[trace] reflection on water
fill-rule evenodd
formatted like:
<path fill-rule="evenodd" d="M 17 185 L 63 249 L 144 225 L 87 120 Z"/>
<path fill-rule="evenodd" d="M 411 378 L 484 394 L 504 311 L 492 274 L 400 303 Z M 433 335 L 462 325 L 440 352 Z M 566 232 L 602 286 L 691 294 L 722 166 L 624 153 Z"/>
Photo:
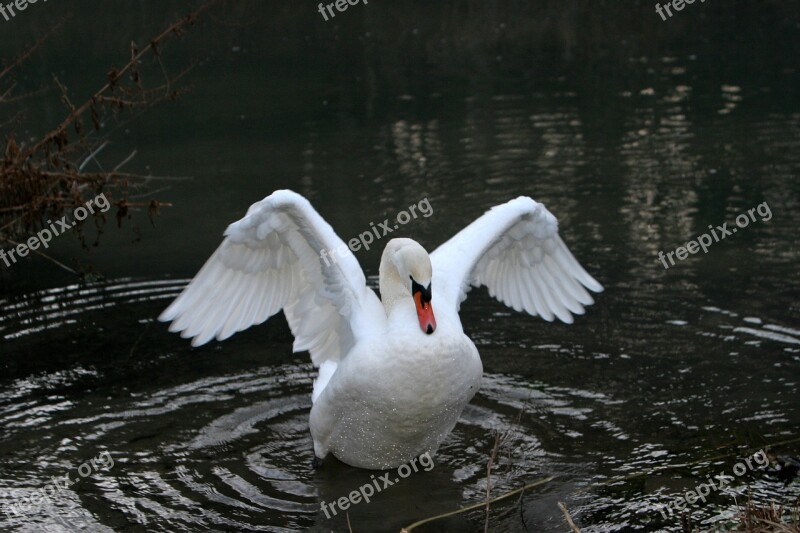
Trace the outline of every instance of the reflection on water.
<path fill-rule="evenodd" d="M 680 531 L 679 521 L 662 519 L 659 507 L 771 442 L 781 457 L 798 456 L 800 338 L 797 229 L 800 225 L 800 123 L 798 67 L 797 3 L 765 1 L 750 5 L 706 4 L 679 19 L 662 23 L 649 6 L 566 0 L 503 7 L 502 2 L 373 5 L 323 26 L 315 9 L 240 2 L 175 45 L 173 60 L 200 58 L 192 93 L 120 127 L 106 153 L 112 160 L 138 150 L 130 170 L 195 178 L 155 185 L 159 199 L 175 203 L 150 226 L 109 228 L 88 256 L 68 235 L 53 241 L 49 253 L 72 265 L 89 263 L 109 280 L 80 283 L 43 260 L 0 269 L 0 428 L 0 505 L 17 502 L 105 450 L 116 463 L 20 516 L 0 512 L 0 529 L 26 531 L 119 530 L 347 530 L 346 517 L 325 518 L 319 504 L 340 498 L 367 482 L 371 474 L 331 461 L 313 471 L 308 416 L 312 369 L 305 354 L 291 355 L 291 337 L 283 317 L 197 350 L 153 320 L 219 243 L 223 229 L 255 201 L 285 186 L 306 195 L 342 237 L 349 237 L 427 197 L 434 212 L 398 230 L 433 249 L 489 207 L 525 193 L 545 203 L 558 218 L 565 242 L 606 290 L 574 325 L 551 324 L 512 312 L 476 289 L 462 307 L 464 327 L 481 352 L 487 378 L 429 472 L 411 476 L 349 511 L 354 531 L 387 531 L 485 498 L 487 462 L 497 430 L 508 435 L 493 477 L 493 495 L 553 475 L 554 481 L 492 507 L 491 524 L 497 531 L 564 531 L 557 502 L 564 500 L 583 531 L 636 530 Z M 53 72 L 78 95 L 90 90 L 133 40 L 152 33 L 183 6 L 175 0 L 132 7 L 96 5 L 43 47 L 35 70 L 19 83 L 36 88 Z M 785 483 L 769 469 L 749 474 L 688 512 L 700 529 L 726 523 L 735 511 L 732 495 L 746 491 L 787 505 L 799 497 L 798 481 Z M 766 201 L 774 215 L 665 270 L 657 256 Z M 4 28 L 0 40 L 7 51 L 42 34 L 69 6 L 53 4 Z M 21 118 L 32 133 L 62 116 L 63 106 L 56 93 Z M 436 522 L 441 531 L 483 530 L 482 510 Z M 374 288 L 381 248 L 356 253 Z"/>
<path fill-rule="evenodd" d="M 8 300 L 2 323 L 6 342 L 24 344 L 45 334 L 69 336 L 70 329 L 94 328 L 97 337 L 132 336 L 116 350 L 116 361 L 75 356 L 66 371 L 17 373 L 0 394 L 0 423 L 6 430 L 1 443 L 7 488 L 0 496 L 0 505 L 22 503 L 51 480 L 105 450 L 113 456 L 115 466 L 95 473 L 22 515 L 11 513 L 0 519 L 4 527 L 38 527 L 67 532 L 85 527 L 108 532 L 132 523 L 148 530 L 193 531 L 204 529 L 287 531 L 303 528 L 346 528 L 346 516 L 324 517 L 319 504 L 334 501 L 371 481 L 372 472 L 355 469 L 331 459 L 315 471 L 308 422 L 313 367 L 307 362 L 257 365 L 259 349 L 278 352 L 274 359 L 288 359 L 289 341 L 245 333 L 243 340 L 196 351 L 163 331 L 150 329 L 136 341 L 132 335 L 182 289 L 186 281 L 125 280 L 50 289 Z M 740 453 L 724 434 L 743 423 L 773 426 L 775 438 L 791 439 L 796 413 L 787 402 L 797 391 L 793 375 L 762 376 L 760 399 L 745 392 L 756 387 L 749 366 L 764 366 L 756 357 L 763 342 L 776 345 L 786 356 L 776 369 L 800 363 L 800 332 L 793 328 L 711 306 L 698 309 L 698 320 L 671 319 L 661 324 L 673 342 L 688 347 L 690 338 L 717 339 L 730 347 L 725 356 L 747 370 L 736 377 L 721 367 L 727 384 L 715 379 L 697 360 L 680 363 L 672 376 L 662 375 L 658 393 L 645 383 L 632 382 L 640 366 L 653 365 L 646 354 L 588 351 L 579 332 L 567 342 L 537 341 L 524 333 L 510 337 L 514 324 L 498 334 L 497 328 L 512 317 L 486 298 L 475 295 L 470 314 L 479 317 L 473 337 L 488 364 L 508 356 L 517 362 L 536 361 L 537 378 L 487 372 L 480 392 L 435 457 L 433 470 L 409 476 L 349 512 L 354 531 L 394 530 L 422 518 L 449 511 L 486 497 L 486 465 L 497 431 L 506 435 L 491 479 L 496 494 L 553 475 L 556 479 L 522 497 L 522 516 L 513 504 L 498 504 L 492 518 L 499 529 L 518 530 L 520 518 L 547 530 L 560 527 L 548 507 L 567 498 L 574 513 L 587 523 L 586 531 L 603 531 L 632 523 L 663 527 L 660 512 L 674 494 L 689 490 L 712 475 L 732 466 Z M 786 487 L 771 469 L 752 473 L 710 498 L 708 505 L 692 511 L 696 523 L 712 524 L 733 518 L 732 497 L 748 490 L 764 498 L 800 497 L 797 484 Z M 610 388 L 592 380 L 566 387 L 561 376 L 591 363 L 613 369 L 600 383 L 623 382 Z M 481 510 L 444 520 L 439 527 L 449 530 L 472 529 L 483 520 Z M 173 376 L 148 379 L 152 357 L 169 360 L 160 368 L 189 370 Z M 104 331 L 109 316 L 130 315 L 127 327 Z M 120 355 L 138 344 L 143 347 L 137 358 L 120 359 Z M 284 326 L 266 327 L 268 337 Z"/>
<path fill-rule="evenodd" d="M 29 378 L 13 382 L 3 398 L 2 425 L 14 434 L 14 442 L 27 442 L 26 448 L 8 447 L 4 451 L 9 464 L 19 465 L 4 503 L 26 497 L 40 482 L 68 468 L 77 455 L 100 449 L 109 450 L 115 461 L 113 472 L 101 473 L 83 481 L 73 500 L 56 500 L 33 511 L 36 519 L 48 524 L 57 523 L 53 515 L 65 514 L 73 524 L 82 524 L 81 508 L 91 511 L 112 508 L 121 518 L 148 528 L 193 528 L 233 527 L 239 530 L 307 527 L 321 521 L 319 501 L 333 501 L 368 481 L 371 472 L 353 469 L 331 459 L 322 469 L 313 470 L 311 439 L 308 430 L 309 395 L 313 375 L 311 364 L 264 366 L 244 373 L 182 381 L 179 385 L 110 397 L 104 391 L 90 392 L 81 401 L 66 401 L 55 394 L 40 395 L 42 390 L 68 387 L 87 378 L 102 383 L 103 375 L 80 368 L 68 374 L 39 376 L 34 388 Z M 513 431 L 512 463 L 497 467 L 504 486 L 550 470 L 548 455 L 517 416 L 528 406 L 538 417 L 574 418 L 580 426 L 588 423 L 587 413 L 593 410 L 580 405 L 608 400 L 588 392 L 538 387 L 510 377 L 488 375 L 480 397 L 466 412 L 459 429 L 436 456 L 434 473 L 410 477 L 379 496 L 353 520 L 363 531 L 385 525 L 389 515 L 399 529 L 405 521 L 457 508 L 463 499 L 477 499 L 485 491 L 483 471 L 479 466 L 486 459 L 486 442 L 492 430 Z M 60 301 L 59 308 L 82 311 L 89 321 L 109 307 L 125 308 L 148 295 L 156 304 L 164 299 L 164 283 L 122 282 L 71 291 L 72 294 Z M 38 307 L 53 307 L 52 294 L 70 295 L 70 288 L 36 295 L 17 305 L 20 315 Z M 419 491 L 436 489 L 437 498 L 427 504 L 419 501 Z M 137 300 L 124 300 L 123 294 L 137 293 Z M 60 323 L 60 313 L 52 313 L 52 324 Z M 399 515 L 390 510 L 400 507 L 410 511 Z M 9 523 L 28 523 L 30 516 Z M 550 430 L 555 436 L 562 430 L 557 425 Z"/>

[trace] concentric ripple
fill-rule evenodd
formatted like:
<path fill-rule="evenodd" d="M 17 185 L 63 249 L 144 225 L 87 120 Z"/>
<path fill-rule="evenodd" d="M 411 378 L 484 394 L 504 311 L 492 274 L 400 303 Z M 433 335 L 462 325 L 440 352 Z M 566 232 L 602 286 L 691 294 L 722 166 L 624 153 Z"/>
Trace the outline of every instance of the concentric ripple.
<path fill-rule="evenodd" d="M 553 481 L 493 507 L 491 519 L 497 530 L 563 530 L 556 502 L 567 500 L 573 512 L 599 531 L 656 523 L 670 485 L 683 490 L 729 464 L 693 448 L 673 454 L 657 434 L 648 434 L 637 426 L 652 415 L 636 413 L 645 407 L 634 399 L 598 391 L 594 383 L 582 388 L 551 384 L 565 381 L 544 364 L 540 382 L 511 374 L 485 374 L 481 389 L 433 460 L 435 465 L 404 477 L 355 469 L 331 459 L 315 470 L 308 421 L 313 368 L 304 358 L 289 355 L 291 339 L 279 321 L 198 350 L 152 321 L 186 281 L 119 280 L 43 291 L 6 302 L 0 324 L 4 347 L 10 348 L 12 377 L 5 381 L 0 397 L 2 476 L 0 529 L 26 531 L 244 531 L 347 530 L 348 517 L 354 531 L 395 531 L 413 522 L 483 500 L 487 493 L 487 464 L 496 446 L 489 491 L 493 496 L 554 475 Z M 545 344 L 528 347 L 495 330 L 496 342 L 474 333 L 485 361 L 502 356 L 536 358 L 543 362 L 559 353 L 604 362 L 608 354 L 584 353 L 574 346 Z M 797 332 L 787 327 L 732 316 L 720 325 L 715 317 L 729 316 L 717 309 L 706 309 L 715 328 L 742 335 L 742 351 L 755 339 L 792 345 Z M 470 531 L 483 528 L 483 509 L 437 521 L 434 530 Z M 794 493 L 769 476 L 758 473 L 745 480 L 761 496 Z M 333 514 L 330 505 L 368 484 L 381 487 L 370 499 Z M 69 488 L 54 489 L 43 501 L 29 504 L 29 498 L 66 474 L 73 482 Z M 699 511 L 698 519 L 718 520 L 731 510 L 717 497 L 715 506 Z M 25 356 L 45 349 L 59 350 L 48 365 Z M 90 466 L 104 452 L 114 459 L 112 467 Z M 676 484 L 673 473 L 655 469 L 672 466 L 686 479 Z M 785 415 L 777 410 L 759 416 L 780 422 Z M 492 317 L 492 310 L 476 298 L 479 314 Z M 673 320 L 672 327 L 691 329 L 686 321 Z M 678 406 L 653 407 L 654 413 L 669 412 Z M 705 402 L 707 397 L 699 393 L 690 402 Z M 633 365 L 628 357 L 619 359 L 621 365 Z M 634 475 L 610 484 L 609 479 Z"/>

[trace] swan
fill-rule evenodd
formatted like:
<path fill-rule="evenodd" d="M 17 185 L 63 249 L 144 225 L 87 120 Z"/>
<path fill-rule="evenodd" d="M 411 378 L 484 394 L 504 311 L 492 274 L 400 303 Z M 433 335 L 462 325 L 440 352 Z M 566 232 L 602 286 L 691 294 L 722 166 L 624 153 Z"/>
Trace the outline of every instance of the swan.
<path fill-rule="evenodd" d="M 293 351 L 308 351 L 319 376 L 314 380 L 309 424 L 316 462 L 329 454 L 354 467 L 382 470 L 398 467 L 428 452 L 431 457 L 454 427 L 464 407 L 479 389 L 483 365 L 473 342 L 464 334 L 458 311 L 471 287 L 486 286 L 491 295 L 512 308 L 553 322 L 555 317 L 568 324 L 594 301 L 586 289 L 600 293 L 604 288 L 580 266 L 559 235 L 556 218 L 540 203 L 523 196 L 495 206 L 429 255 L 419 243 L 409 238 L 393 238 L 384 246 L 379 271 L 380 299 L 369 287 L 354 254 L 304 197 L 289 190 L 279 190 L 251 206 L 244 217 L 228 226 L 221 244 L 178 297 L 159 315 L 159 320 L 172 323 L 169 328 L 199 347 L 214 338 L 221 341 L 283 310 L 294 337 Z"/>

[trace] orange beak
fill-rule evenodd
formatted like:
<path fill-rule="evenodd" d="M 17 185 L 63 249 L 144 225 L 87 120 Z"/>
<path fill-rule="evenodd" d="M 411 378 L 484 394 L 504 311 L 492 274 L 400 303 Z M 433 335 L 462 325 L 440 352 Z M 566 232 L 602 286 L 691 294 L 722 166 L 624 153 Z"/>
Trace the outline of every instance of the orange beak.
<path fill-rule="evenodd" d="M 430 301 L 423 301 L 423 294 L 420 290 L 413 293 L 413 298 L 415 302 L 419 322 L 421 330 L 427 334 L 432 334 L 436 328 L 436 323 L 431 303 Z"/>

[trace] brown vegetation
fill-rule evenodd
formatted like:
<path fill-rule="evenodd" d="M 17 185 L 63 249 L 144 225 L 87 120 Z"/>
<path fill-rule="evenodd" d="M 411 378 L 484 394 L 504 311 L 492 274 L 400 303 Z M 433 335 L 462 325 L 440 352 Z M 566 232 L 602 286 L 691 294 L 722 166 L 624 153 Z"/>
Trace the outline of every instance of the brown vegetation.
<path fill-rule="evenodd" d="M 5 133 L 4 148 L 0 165 L 0 246 L 13 245 L 45 226 L 48 219 L 56 220 L 103 192 L 115 207 L 118 224 L 128 216 L 131 208 L 146 208 L 151 218 L 166 204 L 153 200 L 141 203 L 128 200 L 130 191 L 141 187 L 154 178 L 120 171 L 135 154 L 135 150 L 111 170 L 85 171 L 86 165 L 95 159 L 107 144 L 100 135 L 104 121 L 109 115 L 149 107 L 166 100 L 175 100 L 183 91 L 176 85 L 189 69 L 170 75 L 161 60 L 162 47 L 168 41 L 182 35 L 216 0 L 210 0 L 168 27 L 141 48 L 132 42 L 128 60 L 122 67 L 109 69 L 102 86 L 79 105 L 72 102 L 64 85 L 53 74 L 53 84 L 66 108 L 66 116 L 58 125 L 37 139 L 21 142 L 13 129 L 18 123 L 16 116 L 0 125 L 0 133 Z M 0 106 L 34 98 L 34 94 L 14 96 L 15 82 L 13 77 L 20 68 L 52 34 L 60 29 L 61 23 L 0 71 Z M 96 211 L 93 218 L 99 235 L 105 222 L 103 213 Z M 159 81 L 149 85 L 144 82 L 146 70 L 154 70 Z M 80 223 L 75 226 L 80 240 L 85 243 Z"/>

